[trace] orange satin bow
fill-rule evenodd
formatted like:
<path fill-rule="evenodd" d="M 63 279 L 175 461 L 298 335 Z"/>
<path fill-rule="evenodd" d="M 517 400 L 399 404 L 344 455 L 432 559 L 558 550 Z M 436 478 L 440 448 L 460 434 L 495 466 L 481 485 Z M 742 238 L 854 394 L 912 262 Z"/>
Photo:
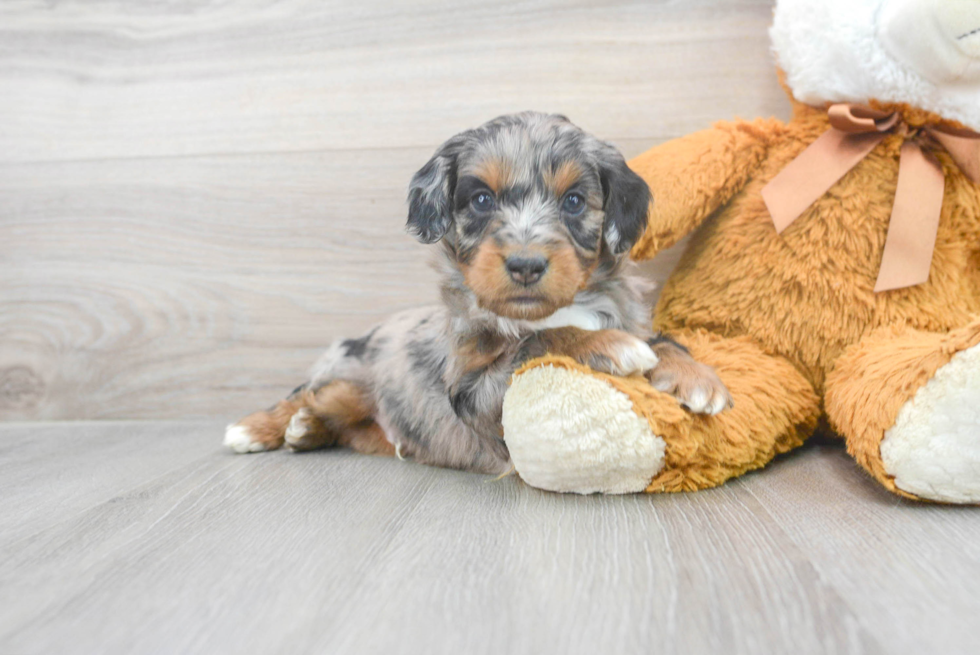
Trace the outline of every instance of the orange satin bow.
<path fill-rule="evenodd" d="M 778 233 L 782 232 L 814 202 L 869 153 L 890 131 L 909 137 L 921 134 L 941 145 L 970 180 L 980 184 L 980 133 L 937 126 L 926 126 L 918 130 L 910 130 L 897 113 L 888 113 L 853 104 L 834 104 L 828 110 L 831 128 L 810 145 L 763 188 L 762 195 Z M 918 285 L 928 280 L 941 210 L 944 190 L 944 175 L 938 162 L 921 148 L 917 139 L 908 138 L 901 147 L 897 187 L 880 268 L 874 291 L 878 292 Z"/>

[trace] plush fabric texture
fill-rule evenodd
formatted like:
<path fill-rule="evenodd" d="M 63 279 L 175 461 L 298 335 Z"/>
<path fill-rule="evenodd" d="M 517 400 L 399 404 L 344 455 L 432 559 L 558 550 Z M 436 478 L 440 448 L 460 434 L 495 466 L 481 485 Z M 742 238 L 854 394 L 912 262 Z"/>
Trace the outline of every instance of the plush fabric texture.
<path fill-rule="evenodd" d="M 956 0 L 936 2 L 908 0 L 781 0 L 776 5 L 770 36 L 779 66 L 786 71 L 788 82 L 798 100 L 816 106 L 829 102 L 850 102 L 865 103 L 872 99 L 916 106 L 980 130 L 980 85 L 963 83 L 964 79 L 975 79 L 980 68 L 976 58 L 980 34 L 967 35 L 973 28 L 980 27 L 980 10 L 975 3 Z M 893 46 L 890 33 L 900 29 L 901 43 Z M 934 64 L 945 63 L 951 71 L 939 70 Z M 906 14 L 896 26 L 893 21 L 900 12 Z M 964 27 L 945 33 L 956 24 Z"/>
<path fill-rule="evenodd" d="M 684 234 L 698 228 L 682 260 L 664 288 L 656 312 L 656 327 L 671 332 L 702 328 L 730 338 L 748 336 L 766 351 L 786 358 L 820 397 L 834 393 L 827 379 L 845 350 L 876 330 L 898 326 L 940 338 L 971 323 L 980 312 L 980 192 L 941 149 L 931 148 L 945 175 L 945 193 L 930 277 L 926 284 L 877 294 L 873 292 L 896 186 L 901 136 L 889 136 L 779 236 L 759 194 L 764 184 L 830 126 L 825 111 L 795 101 L 791 122 L 762 121 L 725 123 L 649 151 L 630 163 L 665 202 L 653 204 L 650 228 L 632 252 L 637 258 L 649 258 Z M 882 466 L 878 447 L 899 409 L 895 406 L 873 430 L 864 423 L 879 411 L 880 387 L 867 392 L 866 405 L 852 406 L 856 423 L 831 421 L 862 465 L 891 490 L 900 492 Z M 949 124 L 938 116 L 904 105 L 873 102 L 880 109 L 899 112 L 908 125 Z M 908 367 L 912 364 L 882 353 L 882 366 Z M 834 378 L 836 384 L 845 384 L 850 373 Z M 915 393 L 911 387 L 902 399 L 907 400 Z"/>
<path fill-rule="evenodd" d="M 643 491 L 664 465 L 665 441 L 653 431 L 653 425 L 636 412 L 631 398 L 611 384 L 566 360 L 545 359 L 516 379 L 503 405 L 503 422 L 506 427 L 508 447 L 512 460 L 526 482 L 537 488 L 559 492 L 623 494 Z"/>
<path fill-rule="evenodd" d="M 887 430 L 880 449 L 886 471 L 893 476 L 896 487 L 924 498 L 955 503 L 980 503 L 980 427 L 980 346 L 973 347 L 955 356 L 934 375 L 900 411 L 891 429 Z"/>
<path fill-rule="evenodd" d="M 700 360 L 713 365 L 734 396 L 735 408 L 713 417 L 686 412 L 672 396 L 654 390 L 642 377 L 624 378 L 597 373 L 565 357 L 548 356 L 531 361 L 515 374 L 515 383 L 505 399 L 504 432 L 519 474 L 531 485 L 549 489 L 587 493 L 600 490 L 580 464 L 585 458 L 594 458 L 594 444 L 583 456 L 566 447 L 584 436 L 588 440 L 603 433 L 607 442 L 603 455 L 622 467 L 621 457 L 612 453 L 636 449 L 635 432 L 620 433 L 606 428 L 609 418 L 603 411 L 579 409 L 581 377 L 586 376 L 607 386 L 609 391 L 631 401 L 633 412 L 647 421 L 650 432 L 667 444 L 662 470 L 635 491 L 662 492 L 690 491 L 718 485 L 734 476 L 767 464 L 774 456 L 798 446 L 813 431 L 819 415 L 818 400 L 807 382 L 786 359 L 765 354 L 750 338 L 727 339 L 701 330 L 675 335 Z M 610 464 L 598 463 L 595 477 L 604 480 Z M 553 372 L 545 382 L 530 376 L 543 370 Z M 604 397 L 590 389 L 590 401 Z M 573 421 L 577 423 L 573 430 L 565 427 Z M 556 440 L 567 443 L 550 448 Z M 566 371 L 569 375 L 559 376 L 556 371 Z M 544 477 L 546 486 L 537 484 Z"/>
<path fill-rule="evenodd" d="M 848 436 L 847 445 L 851 455 L 882 484 L 891 491 L 907 497 L 917 497 L 912 491 L 904 490 L 895 483 L 895 470 L 889 470 L 881 456 L 881 444 L 888 430 L 894 427 L 899 413 L 914 407 L 912 401 L 957 354 L 980 344 L 980 316 L 966 326 L 946 333 L 926 332 L 898 324 L 874 330 L 849 348 L 840 359 L 829 377 L 826 407 L 831 423 L 840 433 Z M 975 398 L 980 396 L 980 387 L 956 390 L 953 384 L 946 384 L 945 391 L 951 394 L 971 394 Z M 980 424 L 973 426 L 974 442 L 980 448 Z M 904 430 L 914 429 L 907 419 Z M 946 498 L 920 496 L 934 500 Z M 980 412 L 980 401 L 974 411 Z M 980 484 L 979 478 L 969 484 Z"/>
<path fill-rule="evenodd" d="M 845 348 L 878 327 L 902 322 L 922 330 L 941 332 L 965 325 L 980 308 L 980 195 L 943 150 L 931 149 L 945 171 L 946 191 L 929 282 L 918 286 L 877 294 L 874 289 L 896 186 L 901 136 L 889 134 L 872 152 L 780 235 L 776 233 L 759 191 L 778 172 L 830 126 L 825 112 L 796 102 L 791 122 L 720 123 L 714 129 L 671 142 L 667 153 L 656 147 L 630 163 L 651 186 L 655 199 L 649 228 L 632 253 L 638 258 L 649 258 L 700 223 L 699 215 L 712 214 L 695 233 L 685 255 L 663 289 L 656 313 L 657 327 L 669 331 L 702 326 L 727 336 L 747 335 L 790 360 L 822 395 L 825 377 Z M 905 106 L 873 103 L 885 110 L 898 111 L 911 126 L 943 121 L 937 117 Z"/>
<path fill-rule="evenodd" d="M 922 126 L 980 127 L 980 69 L 973 70 L 974 34 L 950 40 L 977 8 L 955 0 L 953 9 L 923 0 L 779 0 L 772 35 L 777 58 L 787 70 L 783 81 L 793 106 L 792 120 L 727 121 L 653 148 L 629 163 L 651 188 L 653 199 L 648 227 L 631 252 L 636 259 L 648 259 L 693 232 L 689 246 L 661 293 L 654 327 L 689 342 L 694 355 L 718 367 L 735 400 L 735 408 L 714 417 L 667 413 L 677 402 L 647 389 L 640 380 L 624 381 L 593 374 L 632 398 L 635 410 L 666 443 L 665 465 L 647 491 L 687 490 L 708 487 L 763 464 L 776 454 L 801 444 L 819 424 L 832 426 L 846 441 L 850 453 L 881 485 L 902 496 L 952 502 L 978 502 L 972 491 L 980 484 L 980 466 L 955 463 L 957 448 L 968 461 L 980 436 L 967 413 L 958 413 L 950 430 L 940 417 L 943 393 L 967 402 L 977 396 L 976 376 L 945 374 L 924 395 L 918 412 L 906 408 L 956 353 L 976 346 L 980 337 L 980 185 L 970 181 L 942 148 L 921 134 Z M 830 127 L 826 104 L 854 100 L 900 116 L 906 133 L 891 133 L 779 235 L 760 194 L 772 178 Z M 916 286 L 874 293 L 896 189 L 900 149 L 905 138 L 914 139 L 943 169 L 945 192 L 928 282 Z M 951 45 L 958 49 L 945 59 L 928 59 L 928 47 Z M 882 442 L 894 427 L 895 445 L 888 447 L 890 465 L 882 460 Z M 917 12 L 933 12 L 934 24 L 917 20 Z M 958 472 L 944 478 L 938 469 Z"/>

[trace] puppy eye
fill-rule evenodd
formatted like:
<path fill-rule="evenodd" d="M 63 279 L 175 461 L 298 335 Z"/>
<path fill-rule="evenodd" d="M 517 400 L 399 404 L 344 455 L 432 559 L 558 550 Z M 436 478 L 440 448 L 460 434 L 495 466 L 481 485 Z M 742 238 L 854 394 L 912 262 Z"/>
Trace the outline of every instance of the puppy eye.
<path fill-rule="evenodd" d="M 475 210 L 481 213 L 486 213 L 490 211 L 494 208 L 494 199 L 492 195 L 486 192 L 479 192 L 472 197 L 471 204 Z"/>
<path fill-rule="evenodd" d="M 582 213 L 586 206 L 584 198 L 579 193 L 569 193 L 564 198 L 560 209 L 567 214 L 572 216 L 576 216 Z"/>

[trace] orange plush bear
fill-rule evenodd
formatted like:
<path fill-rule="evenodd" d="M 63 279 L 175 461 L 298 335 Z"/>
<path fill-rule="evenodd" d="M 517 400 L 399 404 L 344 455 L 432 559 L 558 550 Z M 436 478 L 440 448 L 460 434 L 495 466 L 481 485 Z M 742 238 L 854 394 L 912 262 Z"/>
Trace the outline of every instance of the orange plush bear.
<path fill-rule="evenodd" d="M 968 0 L 780 0 L 770 36 L 793 103 L 793 119 L 726 123 L 658 146 L 630 162 L 654 192 L 649 227 L 632 254 L 647 260 L 693 231 L 687 251 L 662 291 L 654 324 L 688 346 L 696 357 L 715 366 L 732 392 L 736 407 L 715 417 L 691 414 L 641 380 L 602 375 L 563 358 L 547 357 L 530 362 L 516 374 L 504 406 L 504 432 L 517 472 L 531 485 L 558 491 L 623 493 L 692 490 L 717 485 L 803 443 L 821 423 L 845 438 L 849 453 L 882 485 L 903 497 L 980 504 L 980 134 L 980 61 L 980 1 Z"/>

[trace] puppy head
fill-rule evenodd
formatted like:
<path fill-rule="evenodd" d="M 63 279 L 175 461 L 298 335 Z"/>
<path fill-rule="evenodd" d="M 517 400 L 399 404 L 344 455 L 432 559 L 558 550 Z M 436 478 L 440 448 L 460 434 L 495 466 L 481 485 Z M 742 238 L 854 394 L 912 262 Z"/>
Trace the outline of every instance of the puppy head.
<path fill-rule="evenodd" d="M 586 286 L 591 274 L 601 260 L 624 257 L 645 228 L 650 195 L 647 184 L 629 169 L 617 149 L 583 132 L 561 116 L 528 112 L 500 117 L 454 137 L 441 146 L 430 161 L 417 172 L 410 183 L 408 230 L 424 243 L 443 241 L 480 306 L 501 316 L 532 320 L 543 318 L 572 303 L 575 294 Z"/>

